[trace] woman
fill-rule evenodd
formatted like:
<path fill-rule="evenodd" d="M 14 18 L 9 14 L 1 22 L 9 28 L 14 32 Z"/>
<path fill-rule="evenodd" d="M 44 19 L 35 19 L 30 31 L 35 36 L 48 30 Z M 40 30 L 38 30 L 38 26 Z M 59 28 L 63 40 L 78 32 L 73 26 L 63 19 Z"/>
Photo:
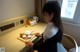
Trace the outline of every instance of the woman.
<path fill-rule="evenodd" d="M 44 19 L 48 24 L 47 28 L 46 28 L 45 32 L 44 32 L 42 37 L 44 37 L 39 41 L 42 43 L 39 44 L 38 45 L 39 42 L 34 44 L 30 42 L 28 42 L 28 43 L 31 47 L 32 45 L 34 50 L 38 50 L 38 52 L 57 52 L 57 43 L 60 42 L 61 42 L 63 31 L 63 29 L 60 15 L 61 10 L 60 12 L 60 7 L 57 1 L 51 1 L 49 2 L 48 2 L 44 5 L 43 10 L 43 15 Z M 38 36 L 39 36 L 39 35 L 38 34 Z M 42 42 L 41 41 L 42 39 Z"/>

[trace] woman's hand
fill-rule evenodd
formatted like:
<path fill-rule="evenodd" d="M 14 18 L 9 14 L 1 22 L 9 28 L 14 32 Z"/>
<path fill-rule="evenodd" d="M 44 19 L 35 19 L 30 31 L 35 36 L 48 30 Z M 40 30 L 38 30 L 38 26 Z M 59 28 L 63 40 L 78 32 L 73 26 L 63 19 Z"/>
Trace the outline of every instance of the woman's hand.
<path fill-rule="evenodd" d="M 39 33 L 35 33 L 35 36 L 40 37 L 41 37 L 41 34 Z"/>
<path fill-rule="evenodd" d="M 25 42 L 25 44 L 31 47 L 33 47 L 34 43 L 30 42 Z"/>
<path fill-rule="evenodd" d="M 38 50 L 34 50 L 34 52 L 38 52 Z"/>

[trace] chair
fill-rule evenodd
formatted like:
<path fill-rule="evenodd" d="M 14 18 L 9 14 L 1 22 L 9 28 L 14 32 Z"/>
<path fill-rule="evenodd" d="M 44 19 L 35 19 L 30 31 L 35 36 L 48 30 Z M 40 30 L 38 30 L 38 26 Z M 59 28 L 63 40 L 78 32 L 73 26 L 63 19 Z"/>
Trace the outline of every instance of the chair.
<path fill-rule="evenodd" d="M 63 34 L 61 45 L 60 43 L 58 46 L 58 51 L 60 52 L 60 48 L 61 49 L 64 51 L 63 52 L 65 51 L 66 52 L 65 50 L 68 50 L 66 51 L 69 52 L 69 49 L 74 48 L 75 48 L 75 52 L 78 52 L 78 47 L 77 43 L 74 38 L 69 35 L 65 34 Z M 63 47 L 61 48 L 59 46 Z M 62 51 L 61 51 L 61 52 L 62 52 Z"/>

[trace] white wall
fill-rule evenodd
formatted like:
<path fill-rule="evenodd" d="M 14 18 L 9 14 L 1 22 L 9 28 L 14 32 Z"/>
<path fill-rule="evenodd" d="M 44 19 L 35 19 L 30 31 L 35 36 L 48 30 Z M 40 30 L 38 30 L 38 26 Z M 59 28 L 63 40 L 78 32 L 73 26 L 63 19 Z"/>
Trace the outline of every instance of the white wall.
<path fill-rule="evenodd" d="M 80 47 L 80 26 L 77 26 L 70 23 L 71 24 L 67 23 L 63 23 L 64 31 L 64 33 L 71 35 L 77 42 Z"/>
<path fill-rule="evenodd" d="M 35 12 L 35 7 L 34 0 L 0 0 L 0 21 L 6 20 L 14 17 L 23 15 L 33 13 Z"/>

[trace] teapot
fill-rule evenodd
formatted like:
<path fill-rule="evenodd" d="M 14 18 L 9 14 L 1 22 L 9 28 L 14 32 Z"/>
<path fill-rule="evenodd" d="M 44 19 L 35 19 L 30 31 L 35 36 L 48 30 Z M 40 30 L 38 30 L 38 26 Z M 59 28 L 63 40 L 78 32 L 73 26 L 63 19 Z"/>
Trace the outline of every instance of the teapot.
<path fill-rule="evenodd" d="M 31 22 L 30 20 L 30 25 L 32 25 L 32 26 L 36 24 L 37 24 L 38 20 L 38 17 L 37 16 L 33 16 L 33 20 Z"/>
<path fill-rule="evenodd" d="M 33 16 L 33 18 L 37 23 L 38 21 L 38 17 L 37 16 Z"/>

